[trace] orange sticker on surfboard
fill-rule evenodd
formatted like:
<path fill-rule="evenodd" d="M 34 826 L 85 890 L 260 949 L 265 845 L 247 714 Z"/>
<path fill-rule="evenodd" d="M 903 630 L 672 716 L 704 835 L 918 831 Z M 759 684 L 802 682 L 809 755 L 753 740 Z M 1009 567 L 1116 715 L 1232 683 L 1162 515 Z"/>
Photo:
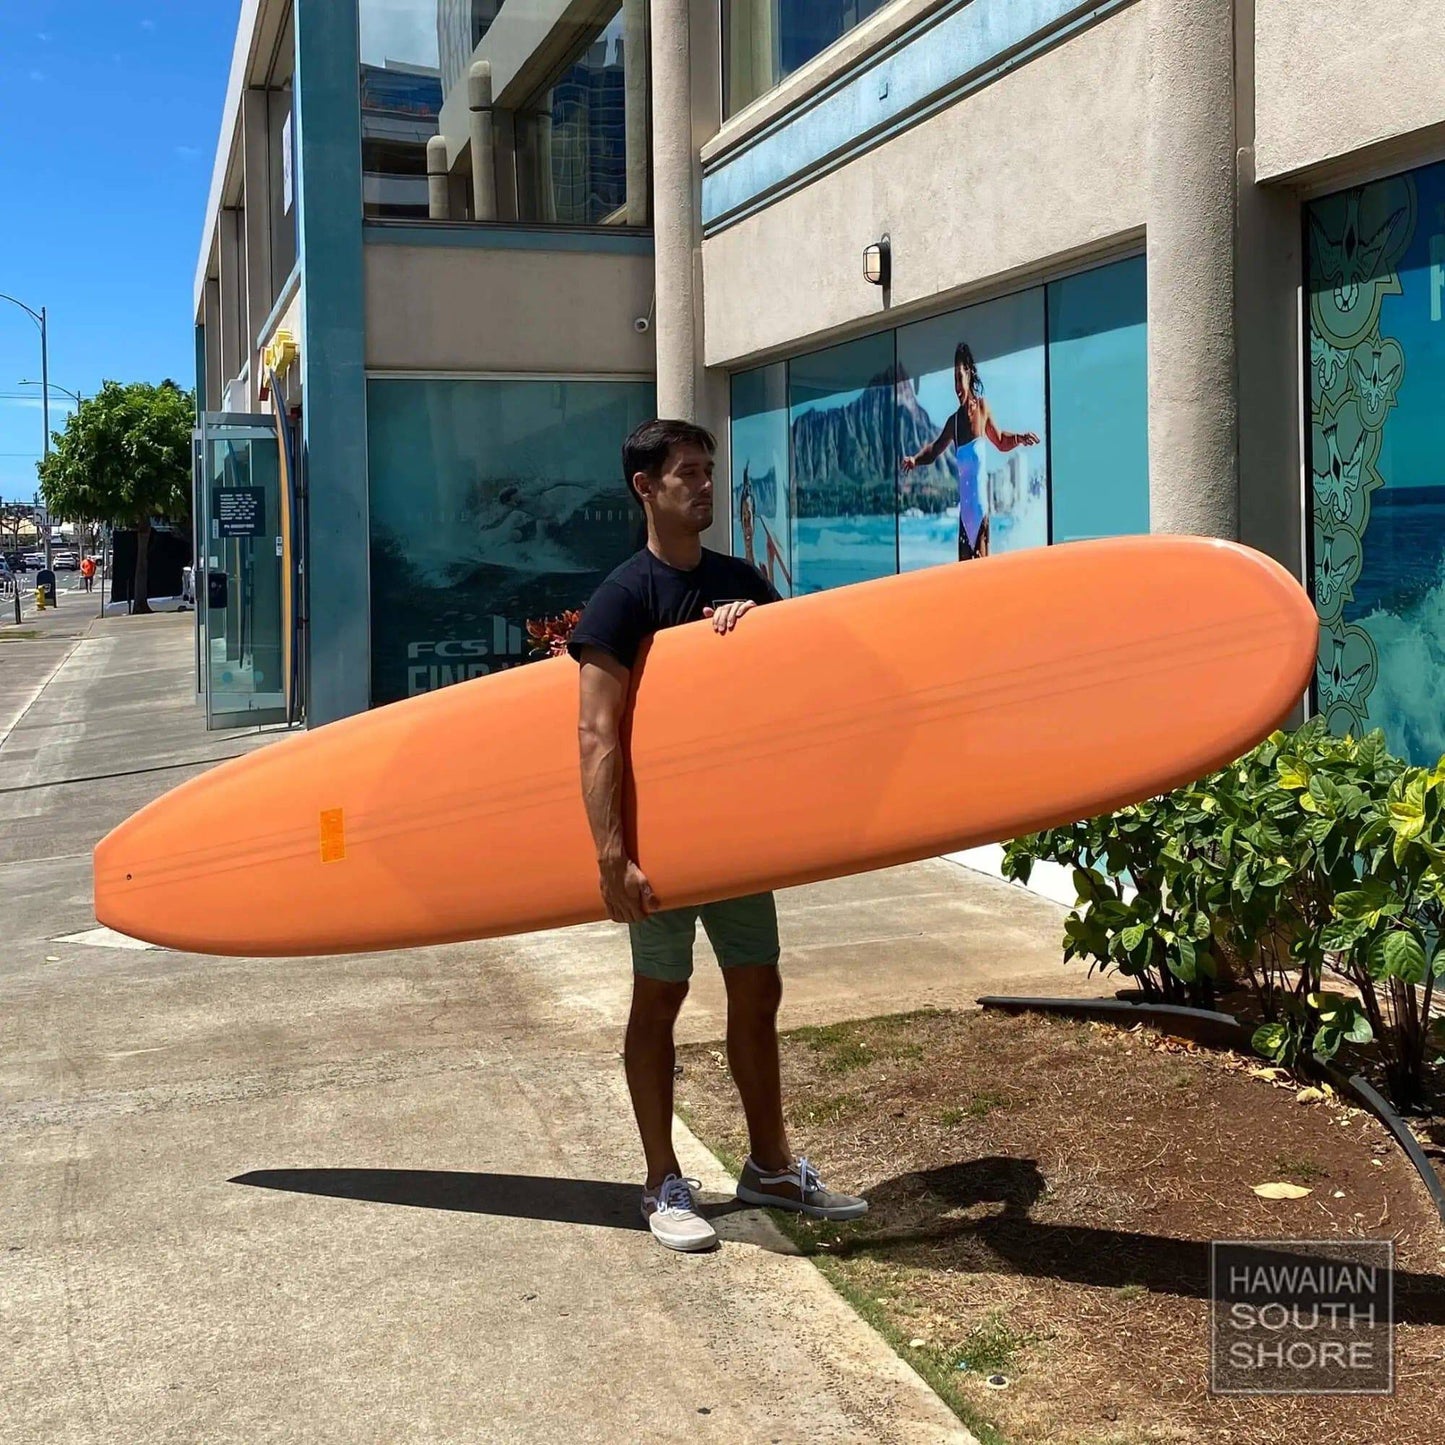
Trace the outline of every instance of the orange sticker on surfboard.
<path fill-rule="evenodd" d="M 320 811 L 320 856 L 323 863 L 339 861 L 346 857 L 343 809 L 335 808 Z"/>

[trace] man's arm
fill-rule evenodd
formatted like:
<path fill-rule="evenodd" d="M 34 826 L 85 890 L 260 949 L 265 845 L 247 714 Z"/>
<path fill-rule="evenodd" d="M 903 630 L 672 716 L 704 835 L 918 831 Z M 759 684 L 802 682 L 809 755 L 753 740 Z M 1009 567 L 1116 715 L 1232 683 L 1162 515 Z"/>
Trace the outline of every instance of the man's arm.
<path fill-rule="evenodd" d="M 647 879 L 627 853 L 623 826 L 622 805 L 626 763 L 621 744 L 620 724 L 628 693 L 629 669 L 600 647 L 583 646 L 580 658 L 579 740 L 583 797 L 598 857 L 600 891 L 610 917 L 617 922 L 639 922 L 658 907 Z"/>

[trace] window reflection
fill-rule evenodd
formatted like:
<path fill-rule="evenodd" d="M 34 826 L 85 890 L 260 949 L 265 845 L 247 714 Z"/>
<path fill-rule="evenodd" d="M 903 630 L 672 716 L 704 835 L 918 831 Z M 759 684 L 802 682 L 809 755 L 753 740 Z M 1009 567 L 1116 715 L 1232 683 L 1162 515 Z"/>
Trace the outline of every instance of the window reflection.
<path fill-rule="evenodd" d="M 728 115 L 740 110 L 802 66 L 881 7 L 885 0 L 727 0 L 725 7 L 725 76 Z"/>
<path fill-rule="evenodd" d="M 362 134 L 365 214 L 371 218 L 592 226 L 649 224 L 647 0 L 566 8 L 540 0 L 360 0 Z"/>

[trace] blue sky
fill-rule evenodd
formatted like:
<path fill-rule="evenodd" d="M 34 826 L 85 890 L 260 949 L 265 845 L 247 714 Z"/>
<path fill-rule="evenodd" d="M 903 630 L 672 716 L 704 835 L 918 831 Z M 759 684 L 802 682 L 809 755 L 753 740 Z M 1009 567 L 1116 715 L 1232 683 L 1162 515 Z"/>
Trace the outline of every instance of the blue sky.
<path fill-rule="evenodd" d="M 192 284 L 240 0 L 6 0 L 0 8 L 0 291 L 49 312 L 51 382 L 90 395 L 104 379 L 194 382 Z M 36 488 L 34 465 L 43 441 L 38 389 L 17 386 L 40 375 L 39 332 L 23 311 L 0 301 L 0 497 L 30 499 Z M 52 430 L 64 426 L 63 398 L 52 397 Z"/>

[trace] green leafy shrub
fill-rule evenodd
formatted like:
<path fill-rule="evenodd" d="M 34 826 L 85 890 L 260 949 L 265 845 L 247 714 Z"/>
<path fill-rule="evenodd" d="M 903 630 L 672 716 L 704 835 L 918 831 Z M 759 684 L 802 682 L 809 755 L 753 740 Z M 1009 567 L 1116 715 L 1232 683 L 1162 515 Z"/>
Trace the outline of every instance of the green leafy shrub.
<path fill-rule="evenodd" d="M 1196 784 L 1115 813 L 1018 839 L 1005 849 L 1004 875 L 1026 882 L 1035 861 L 1045 859 L 1072 867 L 1079 904 L 1065 922 L 1065 955 L 1130 977 L 1148 999 L 1210 1007 L 1220 985 L 1249 987 L 1264 1021 L 1253 1037 L 1258 1052 L 1290 1066 L 1308 1052 L 1327 1060 L 1347 1046 L 1376 1045 L 1389 1091 L 1403 1108 L 1422 1101 L 1436 985 L 1445 973 L 1440 927 L 1445 919 L 1445 760 L 1433 770 L 1410 767 L 1389 753 L 1378 730 L 1362 739 L 1332 736 L 1318 718 L 1293 733 L 1277 733 L 1245 757 Z M 1347 986 L 1328 990 L 1326 976 Z"/>

